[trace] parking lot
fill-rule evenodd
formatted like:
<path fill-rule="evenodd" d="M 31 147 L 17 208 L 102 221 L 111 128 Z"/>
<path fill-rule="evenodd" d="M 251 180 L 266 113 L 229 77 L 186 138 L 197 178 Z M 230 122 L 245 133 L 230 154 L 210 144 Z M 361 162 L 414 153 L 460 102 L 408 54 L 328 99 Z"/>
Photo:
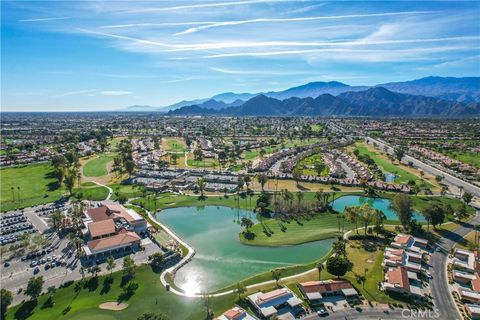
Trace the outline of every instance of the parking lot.
<path fill-rule="evenodd" d="M 0 245 L 3 246 L 14 243 L 18 241 L 22 240 L 25 234 L 30 234 L 35 232 L 36 230 L 33 225 L 24 213 L 20 211 L 14 211 L 0 216 Z"/>

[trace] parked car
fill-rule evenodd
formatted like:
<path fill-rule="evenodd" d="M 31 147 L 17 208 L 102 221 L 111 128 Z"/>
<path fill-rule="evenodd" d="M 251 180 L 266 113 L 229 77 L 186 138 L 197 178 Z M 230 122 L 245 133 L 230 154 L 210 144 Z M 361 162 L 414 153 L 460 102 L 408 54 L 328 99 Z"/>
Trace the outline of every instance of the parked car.
<path fill-rule="evenodd" d="M 329 314 L 328 311 L 322 308 L 322 309 L 317 310 L 317 315 L 323 317 L 327 316 Z"/>

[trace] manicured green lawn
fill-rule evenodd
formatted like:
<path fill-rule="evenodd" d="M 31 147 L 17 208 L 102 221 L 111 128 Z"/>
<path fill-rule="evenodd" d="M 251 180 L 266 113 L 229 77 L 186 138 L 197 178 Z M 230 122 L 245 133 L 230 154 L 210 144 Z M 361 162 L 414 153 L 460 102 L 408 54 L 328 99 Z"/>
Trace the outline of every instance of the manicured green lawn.
<path fill-rule="evenodd" d="M 476 152 L 448 152 L 447 155 L 464 163 L 469 164 L 477 168 L 480 168 L 480 154 Z"/>
<path fill-rule="evenodd" d="M 160 283 L 159 274 L 154 273 L 149 266 L 142 266 L 137 269 L 135 280 L 139 287 L 130 298 L 124 301 L 129 306 L 125 309 L 120 311 L 111 311 L 99 309 L 99 304 L 110 301 L 117 301 L 123 290 L 120 285 L 122 273 L 118 272 L 113 274 L 113 281 L 109 286 L 104 284 L 107 276 L 99 277 L 97 283 L 90 281 L 84 286 L 73 284 L 65 288 L 59 289 L 53 295 L 54 307 L 44 307 L 44 303 L 48 299 L 48 295 L 41 296 L 33 309 L 27 305 L 20 305 L 12 308 L 8 311 L 6 319 L 29 319 L 33 320 L 54 319 L 99 319 L 126 320 L 135 319 L 143 313 L 148 312 L 157 312 L 165 314 L 171 319 L 204 319 L 206 312 L 201 298 L 188 298 L 180 297 L 167 291 Z M 236 299 L 234 295 L 227 296 L 211 299 L 211 306 L 217 316 L 234 304 Z"/>
<path fill-rule="evenodd" d="M 108 186 L 111 187 L 113 191 L 111 198 L 113 200 L 117 200 L 120 195 L 124 195 L 128 198 L 131 198 L 138 197 L 142 196 L 142 192 L 145 188 L 142 186 L 132 185 L 112 184 Z"/>
<path fill-rule="evenodd" d="M 185 143 L 183 141 L 176 139 L 171 139 L 167 141 L 168 149 L 169 147 L 168 151 L 175 152 L 184 152 L 186 149 Z"/>
<path fill-rule="evenodd" d="M 98 186 L 94 186 L 96 187 L 91 187 L 79 189 L 75 189 L 74 191 L 77 195 L 80 191 L 83 196 L 82 195 L 82 199 L 87 200 L 99 201 L 104 200 L 107 198 L 109 192 L 107 188 L 106 187 Z"/>
<path fill-rule="evenodd" d="M 107 165 L 109 162 L 113 161 L 113 155 L 111 154 L 103 154 L 91 160 L 90 160 L 84 165 L 83 170 L 83 174 L 87 177 L 97 177 L 104 176 L 108 174 Z"/>
<path fill-rule="evenodd" d="M 240 241 L 245 244 L 253 245 L 270 246 L 292 245 L 334 237 L 339 235 L 337 215 L 330 213 L 318 214 L 307 220 L 303 219 L 296 221 L 295 220 L 284 222 L 278 219 L 266 219 L 261 222 L 254 225 L 250 230 L 256 236 L 251 240 L 247 240 L 242 232 L 240 236 Z M 350 229 L 355 225 L 345 221 L 344 227 L 346 231 Z"/>
<path fill-rule="evenodd" d="M 324 162 L 322 158 L 321 154 L 315 154 L 313 155 L 305 158 L 298 162 L 296 166 L 294 166 L 300 170 L 301 170 L 303 175 L 307 175 L 318 176 L 318 172 L 314 169 L 314 165 L 318 163 L 323 164 Z M 325 165 L 325 166 L 320 175 L 321 176 L 327 176 L 329 172 L 329 167 Z"/>
<path fill-rule="evenodd" d="M 187 162 L 188 166 L 199 168 L 210 168 L 217 167 L 217 168 L 220 166 L 218 162 L 213 159 L 204 159 L 201 161 L 196 161 L 193 159 L 188 159 Z"/>
<path fill-rule="evenodd" d="M 367 147 L 363 144 L 357 144 L 357 148 L 361 155 L 368 154 L 372 159 L 383 171 L 395 174 L 397 177 L 394 182 L 401 183 L 407 183 L 410 179 L 418 183 L 420 179 L 419 177 L 404 170 L 394 164 L 389 160 L 379 156 L 378 152 L 373 152 L 367 149 Z"/>
<path fill-rule="evenodd" d="M 57 181 L 54 175 L 53 167 L 48 163 L 37 164 L 5 168 L 0 170 L 1 190 L 0 198 L 1 210 L 6 211 L 20 207 L 26 207 L 55 201 L 59 199 L 65 189 L 57 187 Z M 17 199 L 20 192 L 20 201 Z M 11 188 L 14 188 L 13 195 Z M 12 200 L 14 196 L 15 201 Z"/>
<path fill-rule="evenodd" d="M 313 132 L 318 132 L 322 130 L 323 128 L 323 126 L 319 124 L 313 124 L 315 125 L 311 125 L 311 128 Z"/>

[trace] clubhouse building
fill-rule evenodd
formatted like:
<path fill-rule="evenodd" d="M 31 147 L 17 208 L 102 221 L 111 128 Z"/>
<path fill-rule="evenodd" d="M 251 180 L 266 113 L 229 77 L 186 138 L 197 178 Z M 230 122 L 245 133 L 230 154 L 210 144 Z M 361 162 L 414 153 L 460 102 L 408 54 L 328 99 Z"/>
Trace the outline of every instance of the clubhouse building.
<path fill-rule="evenodd" d="M 109 204 L 94 208 L 91 208 L 86 211 L 86 217 L 83 221 L 85 227 L 82 231 L 87 244 L 83 246 L 83 251 L 88 259 L 93 259 L 105 257 L 112 255 L 136 251 L 141 249 L 141 236 L 146 234 L 148 225 L 146 220 L 134 211 L 117 204 Z"/>

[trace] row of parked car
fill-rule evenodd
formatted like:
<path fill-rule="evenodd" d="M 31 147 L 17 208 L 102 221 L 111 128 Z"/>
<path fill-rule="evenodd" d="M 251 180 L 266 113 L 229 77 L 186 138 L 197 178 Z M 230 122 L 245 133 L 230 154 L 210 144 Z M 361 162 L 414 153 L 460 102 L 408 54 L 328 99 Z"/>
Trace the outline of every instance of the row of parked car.
<path fill-rule="evenodd" d="M 34 233 L 35 231 L 32 227 L 31 229 L 27 229 L 19 231 L 14 234 L 4 235 L 0 236 L 0 245 L 3 245 L 1 246 L 8 244 L 13 243 L 21 239 L 24 233 L 25 234 L 30 233 Z"/>
<path fill-rule="evenodd" d="M 22 215 L 14 217 L 5 219 L 3 219 L 0 223 L 0 227 L 3 227 L 13 225 L 18 223 L 27 221 L 27 218 L 24 216 Z"/>
<path fill-rule="evenodd" d="M 41 207 L 35 210 L 35 213 L 40 216 L 47 216 L 54 212 L 56 210 L 63 210 L 65 209 L 65 205 L 62 203 L 56 203 L 58 204 L 53 204 L 49 206 L 43 207 Z"/>
<path fill-rule="evenodd" d="M 16 224 L 7 226 L 0 228 L 0 233 L 1 235 L 5 235 L 15 233 L 24 230 L 33 229 L 33 225 L 29 222 L 21 222 Z"/>
<path fill-rule="evenodd" d="M 21 212 L 12 212 L 10 213 L 6 213 L 1 215 L 0 217 L 0 221 L 2 221 L 17 217 L 22 216 L 23 216 L 23 213 Z"/>

